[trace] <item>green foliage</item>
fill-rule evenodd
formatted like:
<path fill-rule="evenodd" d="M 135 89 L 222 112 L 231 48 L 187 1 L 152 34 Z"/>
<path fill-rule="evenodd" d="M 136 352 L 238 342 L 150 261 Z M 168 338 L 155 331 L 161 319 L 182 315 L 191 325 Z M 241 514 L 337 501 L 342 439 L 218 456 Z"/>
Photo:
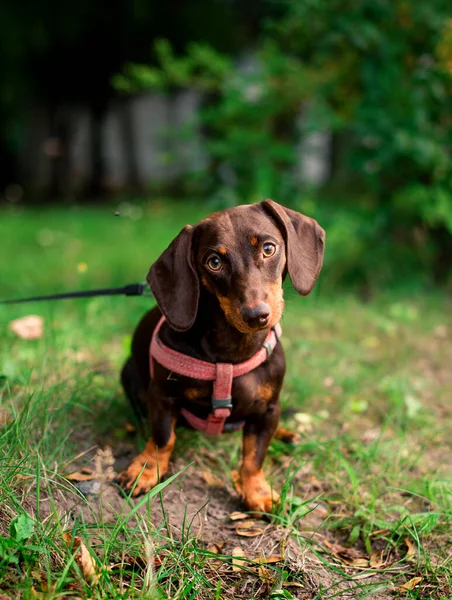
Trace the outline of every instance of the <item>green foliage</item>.
<path fill-rule="evenodd" d="M 452 4 L 439 0 L 425 3 L 408 0 L 368 2 L 318 0 L 307 2 L 297 0 L 290 3 L 285 18 L 271 26 L 272 33 L 277 36 L 284 51 L 303 56 L 312 69 L 322 71 L 328 75 L 314 90 L 312 101 L 315 109 L 304 125 L 307 131 L 329 128 L 346 139 L 341 165 L 348 175 L 347 189 L 357 186 L 366 189 L 367 203 L 374 212 L 373 226 L 361 223 L 361 229 L 368 228 L 367 234 L 361 236 L 367 256 L 385 240 L 384 260 L 393 263 L 394 249 L 398 247 L 406 254 L 411 253 L 407 266 L 430 268 L 448 253 L 452 231 L 452 164 L 450 157 L 452 142 Z M 398 265 L 394 264 L 394 272 L 399 274 Z"/>
<path fill-rule="evenodd" d="M 127 93 L 146 89 L 169 90 L 175 87 L 189 87 L 205 94 L 205 101 L 199 112 L 202 130 L 205 134 L 205 149 L 210 160 L 209 169 L 212 187 L 224 204 L 232 204 L 246 200 L 257 200 L 275 194 L 282 202 L 294 196 L 293 168 L 297 155 L 296 143 L 298 139 L 296 121 L 301 101 L 308 98 L 318 77 L 308 73 L 299 59 L 281 52 L 274 42 L 266 40 L 253 58 L 252 64 L 239 69 L 233 60 L 204 44 L 189 44 L 185 56 L 176 56 L 168 40 L 160 40 L 155 45 L 159 66 L 128 65 L 122 74 L 114 78 L 115 88 Z"/>
<path fill-rule="evenodd" d="M 33 519 L 24 512 L 14 518 L 11 522 L 9 530 L 9 536 L 0 536 L 0 574 L 12 565 L 18 565 L 28 566 L 32 565 L 36 562 L 40 548 L 30 544 L 28 540 L 32 537 L 35 527 Z"/>

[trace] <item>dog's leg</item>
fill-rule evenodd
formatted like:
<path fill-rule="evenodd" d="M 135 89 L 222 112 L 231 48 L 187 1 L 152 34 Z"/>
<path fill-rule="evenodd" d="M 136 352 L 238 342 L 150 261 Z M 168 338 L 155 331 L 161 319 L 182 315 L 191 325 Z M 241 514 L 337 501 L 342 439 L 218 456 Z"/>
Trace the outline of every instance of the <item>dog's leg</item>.
<path fill-rule="evenodd" d="M 270 442 L 277 428 L 281 410 L 279 402 L 275 400 L 269 404 L 266 412 L 245 425 L 243 440 L 243 457 L 240 471 L 241 483 L 241 490 L 244 502 L 249 510 L 260 512 L 270 512 L 274 503 L 279 499 L 279 495 L 272 490 L 265 477 L 262 467 Z"/>
<path fill-rule="evenodd" d="M 150 418 L 152 435 L 149 439 L 143 451 L 133 459 L 129 467 L 118 476 L 118 483 L 126 490 L 131 490 L 139 476 L 139 478 L 132 495 L 137 496 L 148 491 L 157 484 L 167 471 L 170 458 L 176 442 L 175 427 L 177 419 L 168 405 L 163 408 L 154 409 Z"/>

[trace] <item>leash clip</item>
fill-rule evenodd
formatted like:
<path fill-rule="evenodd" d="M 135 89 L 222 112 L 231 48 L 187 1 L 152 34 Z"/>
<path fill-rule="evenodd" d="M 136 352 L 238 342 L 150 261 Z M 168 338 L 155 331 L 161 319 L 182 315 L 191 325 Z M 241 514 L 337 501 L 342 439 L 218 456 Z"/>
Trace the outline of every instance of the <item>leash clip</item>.
<path fill-rule="evenodd" d="M 147 282 L 144 282 L 140 285 L 144 286 L 142 288 L 142 295 L 145 296 L 153 296 L 153 294 L 149 285 Z"/>

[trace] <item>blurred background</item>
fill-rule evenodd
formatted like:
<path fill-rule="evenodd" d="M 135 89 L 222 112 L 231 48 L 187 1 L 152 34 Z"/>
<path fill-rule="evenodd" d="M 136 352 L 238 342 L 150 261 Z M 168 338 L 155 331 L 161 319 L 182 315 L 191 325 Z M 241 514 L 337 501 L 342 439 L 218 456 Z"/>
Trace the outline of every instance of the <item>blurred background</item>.
<path fill-rule="evenodd" d="M 0 222 L 6 255 L 41 252 L 46 255 L 46 272 L 52 275 L 51 260 L 56 260 L 54 277 L 70 285 L 79 281 L 62 275 L 62 259 L 75 261 L 69 272 L 81 275 L 98 259 L 95 282 L 137 278 L 131 255 L 118 252 L 118 264 L 107 273 L 100 267 L 112 242 L 131 246 L 138 237 L 153 236 L 155 250 L 164 248 L 179 227 L 217 209 L 268 197 L 316 218 L 327 231 L 327 251 L 322 285 L 327 289 L 353 289 L 365 300 L 387 287 L 409 290 L 449 286 L 452 260 L 452 4 L 449 0 L 200 0 L 182 1 L 129 0 L 64 2 L 53 0 L 3 0 L 0 6 Z M 16 291 L 11 279 L 27 288 L 27 275 L 16 276 L 4 265 L 4 291 Z M 91 241 L 90 251 L 79 248 L 83 230 Z"/>

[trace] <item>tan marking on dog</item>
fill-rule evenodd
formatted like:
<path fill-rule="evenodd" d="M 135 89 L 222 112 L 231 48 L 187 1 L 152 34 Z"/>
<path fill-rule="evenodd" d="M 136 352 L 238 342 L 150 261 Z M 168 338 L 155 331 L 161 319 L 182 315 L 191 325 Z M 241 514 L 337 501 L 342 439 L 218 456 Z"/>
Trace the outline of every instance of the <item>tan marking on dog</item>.
<path fill-rule="evenodd" d="M 271 512 L 273 505 L 278 501 L 279 496 L 276 492 L 272 490 L 266 479 L 262 469 L 257 467 L 256 462 L 256 456 L 257 438 L 255 434 L 243 437 L 243 457 L 240 472 L 240 484 L 243 500 L 249 510 L 259 512 Z"/>
<path fill-rule="evenodd" d="M 276 430 L 274 435 L 274 439 L 276 439 L 288 444 L 292 444 L 297 443 L 300 439 L 300 434 L 295 431 L 281 427 Z"/>
<path fill-rule="evenodd" d="M 227 252 L 226 248 L 224 246 L 220 246 L 218 249 L 218 252 L 223 255 L 225 255 Z"/>
<path fill-rule="evenodd" d="M 264 402 L 268 402 L 273 396 L 274 390 L 273 391 L 273 387 L 270 383 L 266 383 L 258 386 L 257 391 L 257 398 L 264 401 Z"/>
<path fill-rule="evenodd" d="M 204 286 L 208 291 L 212 293 L 212 290 L 209 284 L 209 283 L 204 275 L 201 277 L 201 281 Z"/>
<path fill-rule="evenodd" d="M 203 394 L 200 389 L 192 388 L 188 388 L 184 393 L 185 397 L 186 397 L 190 400 L 194 400 L 199 398 L 204 395 Z"/>
<path fill-rule="evenodd" d="M 131 496 L 138 496 L 139 494 L 147 492 L 155 486 L 168 470 L 169 461 L 176 442 L 175 427 L 176 421 L 174 418 L 173 427 L 170 437 L 167 443 L 164 447 L 158 448 L 155 443 L 152 437 L 150 437 L 143 451 L 137 456 L 132 461 L 128 468 L 119 475 L 119 482 L 127 491 L 133 488 L 138 477 L 139 479 Z"/>
<path fill-rule="evenodd" d="M 237 329 L 242 332 L 247 333 L 252 331 L 246 324 L 241 317 L 237 308 L 233 306 L 233 304 L 230 298 L 216 294 L 221 307 L 228 321 Z"/>
<path fill-rule="evenodd" d="M 267 301 L 271 309 L 271 314 L 269 324 L 272 328 L 274 326 L 281 320 L 284 309 L 284 303 L 282 283 L 282 279 L 280 277 L 276 283 L 270 284 L 268 292 L 268 297 Z"/>
<path fill-rule="evenodd" d="M 256 246 L 258 243 L 258 238 L 255 236 L 254 235 L 251 239 L 251 244 L 252 246 Z"/>

